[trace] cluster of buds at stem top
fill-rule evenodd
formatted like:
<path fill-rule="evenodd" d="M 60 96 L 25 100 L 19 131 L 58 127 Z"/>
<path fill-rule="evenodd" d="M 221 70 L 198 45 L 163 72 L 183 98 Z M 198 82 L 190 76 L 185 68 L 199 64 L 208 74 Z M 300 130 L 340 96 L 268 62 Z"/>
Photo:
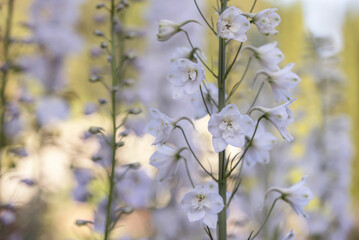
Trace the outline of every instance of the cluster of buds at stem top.
<path fill-rule="evenodd" d="M 160 20 L 159 27 L 159 32 L 157 35 L 158 40 L 161 41 L 166 41 L 176 34 L 177 33 L 181 31 L 181 27 L 189 23 L 194 22 L 199 24 L 197 21 L 193 20 L 189 20 L 184 22 L 180 24 L 178 24 L 172 21 L 168 20 Z"/>

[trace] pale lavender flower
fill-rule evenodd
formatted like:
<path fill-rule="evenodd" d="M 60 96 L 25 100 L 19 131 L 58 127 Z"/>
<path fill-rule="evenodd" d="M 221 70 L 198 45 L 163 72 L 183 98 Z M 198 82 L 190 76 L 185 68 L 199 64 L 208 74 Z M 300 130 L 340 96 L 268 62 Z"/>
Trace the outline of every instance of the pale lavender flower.
<path fill-rule="evenodd" d="M 257 47 L 247 46 L 243 49 L 247 48 L 251 50 L 255 53 L 255 57 L 263 68 L 267 69 L 271 71 L 277 71 L 281 69 L 277 66 L 284 58 L 284 56 L 280 49 L 277 48 L 277 42 L 272 42 L 274 43 L 269 43 L 256 48 Z"/>
<path fill-rule="evenodd" d="M 279 15 L 276 12 L 277 9 L 273 8 L 269 8 L 261 11 L 256 14 L 255 15 L 252 20 L 253 22 L 257 27 L 260 33 L 261 33 L 265 35 L 273 35 L 277 33 L 278 31 L 274 28 L 278 26 L 281 20 Z"/>
<path fill-rule="evenodd" d="M 158 144 L 157 146 L 157 150 L 150 158 L 150 164 L 155 167 L 159 170 L 158 176 L 158 180 L 160 181 L 164 181 L 166 179 L 171 179 L 177 171 L 179 158 L 178 159 L 177 150 L 171 147 L 164 145 Z"/>
<path fill-rule="evenodd" d="M 250 27 L 250 23 L 248 19 L 244 16 L 242 14 L 241 10 L 237 8 L 233 7 L 229 7 L 221 14 L 218 20 L 217 27 L 218 36 L 225 39 L 233 39 L 237 41 L 244 42 L 247 40 L 246 32 L 248 31 Z"/>
<path fill-rule="evenodd" d="M 293 103 L 295 99 L 287 102 L 283 104 L 273 108 L 257 107 L 252 108 L 252 110 L 258 110 L 264 113 L 266 118 L 267 119 L 275 126 L 282 136 L 284 138 L 289 142 L 293 140 L 294 138 L 289 132 L 286 128 L 286 127 L 294 121 L 293 114 L 291 110 L 289 109 L 289 105 Z"/>
<path fill-rule="evenodd" d="M 208 124 L 208 129 L 212 136 L 212 141 L 215 152 L 220 152 L 224 150 L 227 146 L 229 144 L 235 147 L 242 147 L 245 142 L 245 135 L 249 135 L 253 129 L 254 124 L 252 119 L 247 115 L 242 115 L 234 104 L 229 104 L 218 113 L 212 114 Z"/>
<path fill-rule="evenodd" d="M 256 164 L 257 162 L 260 163 L 265 164 L 269 163 L 269 152 L 272 148 L 274 144 L 276 139 L 272 133 L 266 131 L 260 124 L 255 135 L 244 157 L 244 161 L 246 162 L 248 166 L 252 166 Z M 252 136 L 248 136 L 249 138 Z"/>
<path fill-rule="evenodd" d="M 171 68 L 167 78 L 174 86 L 173 98 L 176 99 L 181 98 L 185 94 L 189 95 L 199 91 L 199 87 L 205 77 L 204 69 L 202 67 L 199 63 L 195 63 L 187 59 L 179 59 L 171 63 Z"/>
<path fill-rule="evenodd" d="M 304 212 L 303 207 L 306 206 L 313 197 L 313 193 L 311 191 L 308 187 L 304 186 L 306 181 L 306 177 L 303 177 L 298 183 L 288 188 L 283 188 L 273 187 L 268 190 L 266 195 L 270 193 L 271 192 L 277 192 L 281 194 L 281 199 L 288 203 L 298 215 L 299 215 L 306 218 L 308 217 L 306 213 Z"/>
<path fill-rule="evenodd" d="M 154 119 L 150 121 L 146 127 L 146 132 L 157 138 L 155 140 L 152 145 L 163 144 L 168 140 L 168 139 L 170 135 L 174 128 L 173 121 L 172 119 L 158 110 L 154 108 L 150 108 L 150 113 L 153 118 Z"/>
<path fill-rule="evenodd" d="M 267 81 L 270 85 L 272 89 L 273 94 L 276 101 L 279 102 L 282 100 L 287 101 L 291 99 L 291 97 L 288 91 L 290 88 L 294 88 L 301 80 L 299 76 L 291 71 L 293 68 L 295 64 L 291 63 L 282 69 L 278 71 L 273 72 L 261 71 L 267 75 Z"/>
<path fill-rule="evenodd" d="M 224 206 L 223 200 L 220 195 L 209 190 L 205 185 L 201 185 L 192 190 L 185 195 L 181 202 L 181 206 L 186 212 L 188 218 L 190 222 L 201 221 L 210 228 L 215 229 L 217 224 L 217 214 L 223 210 Z"/>

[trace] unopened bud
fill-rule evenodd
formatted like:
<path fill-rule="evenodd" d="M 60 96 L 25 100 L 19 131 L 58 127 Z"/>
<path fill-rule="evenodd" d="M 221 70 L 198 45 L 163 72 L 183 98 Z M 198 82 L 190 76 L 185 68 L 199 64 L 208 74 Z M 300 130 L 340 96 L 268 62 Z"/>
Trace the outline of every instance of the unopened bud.
<path fill-rule="evenodd" d="M 86 220 L 82 220 L 78 219 L 79 220 L 76 220 L 75 224 L 78 226 L 84 226 L 88 224 L 92 224 L 94 222 Z"/>
<path fill-rule="evenodd" d="M 108 46 L 109 45 L 105 42 L 101 42 L 100 48 L 101 47 L 102 49 L 106 49 Z"/>
<path fill-rule="evenodd" d="M 135 210 L 131 207 L 124 207 L 123 209 L 122 207 L 122 212 L 126 214 L 130 214 Z"/>
<path fill-rule="evenodd" d="M 140 168 L 141 164 L 138 162 L 134 163 L 132 163 L 128 165 L 129 167 L 130 168 L 136 170 Z"/>
<path fill-rule="evenodd" d="M 102 31 L 98 30 L 94 30 L 93 34 L 96 36 L 100 36 L 100 37 L 104 36 L 104 33 Z"/>
<path fill-rule="evenodd" d="M 129 135 L 131 131 L 128 129 L 127 129 L 123 131 L 118 135 L 124 137 L 125 137 Z"/>
<path fill-rule="evenodd" d="M 116 147 L 121 147 L 125 145 L 126 144 L 122 141 L 120 141 L 116 143 Z"/>
<path fill-rule="evenodd" d="M 107 104 L 107 100 L 104 98 L 99 98 L 98 100 L 99 104 L 103 105 L 106 104 Z"/>
<path fill-rule="evenodd" d="M 93 126 L 91 126 L 88 131 L 92 134 L 96 134 L 100 133 L 103 129 L 104 128 Z"/>
<path fill-rule="evenodd" d="M 99 9 L 103 8 L 105 5 L 104 3 L 100 3 L 96 5 L 96 8 Z"/>
<path fill-rule="evenodd" d="M 100 76 L 92 75 L 89 79 L 89 81 L 93 83 L 96 82 L 100 81 L 101 77 Z"/>
<path fill-rule="evenodd" d="M 128 110 L 129 115 L 130 114 L 132 114 L 136 115 L 141 113 L 143 111 L 139 108 L 132 108 Z"/>

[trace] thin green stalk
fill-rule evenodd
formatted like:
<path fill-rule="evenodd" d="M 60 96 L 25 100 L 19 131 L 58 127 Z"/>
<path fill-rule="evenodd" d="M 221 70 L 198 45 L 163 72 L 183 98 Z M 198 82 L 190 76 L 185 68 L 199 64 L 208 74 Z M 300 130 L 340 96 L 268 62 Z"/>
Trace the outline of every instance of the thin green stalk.
<path fill-rule="evenodd" d="M 220 152 L 218 156 L 219 161 L 218 186 L 218 190 L 219 194 L 222 198 L 224 203 L 224 207 L 218 215 L 218 235 L 217 240 L 227 240 L 227 218 L 226 214 L 227 210 L 226 205 L 227 200 L 226 199 L 227 186 L 226 177 L 226 163 L 225 150 Z M 225 89 L 226 67 L 226 44 L 225 39 L 219 37 L 219 50 L 218 57 L 219 55 L 218 64 L 218 107 L 219 107 L 218 111 L 221 111 L 225 106 Z M 227 0 L 221 0 L 221 5 L 220 14 L 227 8 Z"/>
<path fill-rule="evenodd" d="M 200 161 L 199 159 L 194 152 L 190 144 L 189 143 L 188 139 L 182 127 L 178 125 L 175 126 L 175 127 L 181 130 L 182 133 L 184 137 L 186 143 L 188 147 L 188 148 L 192 154 L 195 159 L 204 171 L 210 176 L 211 176 L 214 181 L 218 182 L 218 180 L 214 177 L 212 173 L 207 170 Z"/>
<path fill-rule="evenodd" d="M 187 160 L 186 158 L 182 157 L 183 161 L 184 159 L 186 171 L 187 174 L 192 187 L 195 188 L 195 185 L 191 176 L 188 165 Z"/>
<path fill-rule="evenodd" d="M 265 115 L 262 115 L 257 121 L 255 128 L 255 129 L 250 140 L 247 145 L 247 146 L 244 151 L 240 158 L 237 162 L 226 175 L 226 178 L 228 178 L 238 165 L 242 160 L 250 147 L 252 143 L 259 126 L 260 121 L 264 118 L 265 118 Z"/>
<path fill-rule="evenodd" d="M 264 85 L 264 82 L 262 82 L 262 83 L 255 97 L 255 98 L 250 106 L 247 111 L 246 114 L 248 114 L 251 109 L 255 104 L 258 99 L 259 96 L 261 92 Z"/>
<path fill-rule="evenodd" d="M 238 88 L 244 79 L 248 71 L 252 58 L 251 56 L 248 60 L 248 62 L 241 78 L 233 87 L 228 96 L 226 100 L 226 102 L 228 102 L 230 98 L 231 98 Z"/>
<path fill-rule="evenodd" d="M 104 240 L 108 240 L 110 232 L 111 220 L 111 208 L 112 202 L 114 195 L 114 181 L 116 161 L 115 155 L 116 153 L 116 137 L 117 133 L 116 118 L 116 91 L 113 87 L 117 86 L 116 61 L 116 48 L 115 44 L 116 40 L 115 25 L 114 19 L 115 15 L 115 1 L 111 0 L 111 8 L 110 15 L 111 19 L 110 24 L 111 24 L 110 28 L 111 34 L 111 50 L 112 54 L 111 55 L 112 59 L 111 61 L 112 83 L 111 99 L 112 107 L 112 125 L 113 129 L 112 144 L 112 154 L 111 171 L 109 181 L 110 186 L 108 199 L 106 216 L 105 231 Z"/>
<path fill-rule="evenodd" d="M 198 5 L 197 1 L 195 0 L 194 1 L 194 2 L 198 11 L 205 22 L 212 32 L 217 36 L 217 33 L 214 29 L 209 23 L 203 14 L 199 6 Z"/>
<path fill-rule="evenodd" d="M 273 210 L 276 203 L 280 198 L 281 200 L 281 197 L 279 197 L 275 199 L 265 219 L 263 223 L 259 229 L 250 240 L 251 240 L 255 239 L 262 230 L 267 222 Z"/>
<path fill-rule="evenodd" d="M 6 95 L 5 95 L 8 78 L 8 74 L 9 68 L 8 70 L 10 60 L 9 57 L 9 50 L 11 42 L 11 34 L 13 17 L 14 7 L 14 0 L 9 0 L 8 3 L 7 13 L 8 13 L 6 22 L 4 39 L 3 41 L 3 45 L 5 69 L 3 72 L 2 77 L 0 95 L 1 116 L 0 117 L 0 178 L 2 174 L 2 166 L 1 157 L 3 148 L 6 146 L 6 136 L 4 131 L 5 117 L 5 109 L 7 102 Z M 1 199 L 1 189 L 0 191 L 0 201 Z"/>
<path fill-rule="evenodd" d="M 216 74 L 215 74 L 211 68 L 209 68 L 209 67 L 199 55 L 199 54 L 196 53 L 196 54 L 198 58 L 201 62 L 212 75 L 216 78 L 218 78 Z M 198 48 L 195 48 L 190 38 L 188 32 L 182 29 L 180 30 L 185 33 L 187 39 L 193 51 L 196 52 L 198 51 Z"/>

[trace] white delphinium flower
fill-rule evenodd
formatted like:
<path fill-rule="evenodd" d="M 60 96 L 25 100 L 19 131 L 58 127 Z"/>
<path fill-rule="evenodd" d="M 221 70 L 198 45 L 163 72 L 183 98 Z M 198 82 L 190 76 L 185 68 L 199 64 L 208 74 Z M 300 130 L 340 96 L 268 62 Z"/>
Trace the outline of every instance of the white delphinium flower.
<path fill-rule="evenodd" d="M 248 31 L 250 27 L 250 23 L 247 17 L 243 16 L 241 10 L 237 8 L 233 7 L 229 7 L 221 14 L 218 20 L 217 26 L 218 36 L 224 39 L 233 39 L 237 41 L 244 42 L 247 40 L 246 32 Z"/>
<path fill-rule="evenodd" d="M 282 240 L 290 240 L 294 239 L 295 234 L 294 233 L 292 229 Z"/>
<path fill-rule="evenodd" d="M 247 115 L 242 115 L 234 104 L 229 104 L 218 113 L 212 115 L 209 121 L 208 125 L 208 129 L 212 135 L 212 141 L 215 152 L 219 153 L 224 150 L 227 146 L 229 144 L 235 147 L 242 147 L 245 142 L 245 135 L 251 134 L 254 124 L 252 119 Z"/>
<path fill-rule="evenodd" d="M 270 188 L 266 194 L 266 196 L 271 192 L 277 192 L 281 194 L 280 198 L 289 204 L 297 214 L 301 216 L 306 218 L 308 217 L 306 213 L 304 212 L 303 207 L 306 206 L 313 197 L 313 193 L 311 191 L 308 187 L 304 186 L 306 181 L 306 177 L 303 177 L 299 182 L 292 186 L 288 188 L 282 188 L 274 187 Z"/>
<path fill-rule="evenodd" d="M 269 161 L 269 150 L 271 150 L 272 149 L 276 139 L 274 135 L 267 131 L 266 131 L 262 125 L 259 125 L 259 126 L 253 139 L 249 146 L 249 147 L 244 157 L 244 160 L 247 164 L 250 167 L 254 165 L 258 162 L 258 163 L 267 164 Z M 250 136 L 246 136 L 250 139 L 252 137 Z"/>
<path fill-rule="evenodd" d="M 174 129 L 173 120 L 158 110 L 154 108 L 150 108 L 150 113 L 153 118 L 154 119 L 150 121 L 146 127 L 146 132 L 147 132 L 156 138 L 152 145 L 163 144 L 166 142 L 170 135 L 173 129 Z"/>
<path fill-rule="evenodd" d="M 205 185 L 201 185 L 192 190 L 185 195 L 181 202 L 181 206 L 186 212 L 188 218 L 190 222 L 201 221 L 210 228 L 215 229 L 217 222 L 217 214 L 223 210 L 224 206 L 223 200 L 219 194 L 212 191 Z"/>
<path fill-rule="evenodd" d="M 262 67 L 271 71 L 277 71 L 281 69 L 277 66 L 284 58 L 284 56 L 280 49 L 275 46 L 277 46 L 277 42 L 272 42 L 274 43 L 269 43 L 261 46 L 257 48 L 256 47 L 248 46 L 244 47 L 251 50 L 255 53 L 255 57 L 259 62 Z"/>
<path fill-rule="evenodd" d="M 177 99 L 183 96 L 183 94 L 192 94 L 198 91 L 199 87 L 201 83 L 205 77 L 205 72 L 201 65 L 193 62 L 187 59 L 179 59 L 171 63 L 171 68 L 167 79 L 172 83 L 175 88 L 173 94 L 173 99 Z"/>
<path fill-rule="evenodd" d="M 292 104 L 295 99 L 293 99 L 283 104 L 273 108 L 257 107 L 252 108 L 251 111 L 255 110 L 259 110 L 265 114 L 265 118 L 268 120 L 275 126 L 282 136 L 284 138 L 289 142 L 293 140 L 294 138 L 289 132 L 286 128 L 286 127 L 294 121 L 293 112 L 289 109 L 289 105 Z"/>
<path fill-rule="evenodd" d="M 205 87 L 202 87 L 203 97 L 202 99 L 202 95 L 200 91 L 192 95 L 190 100 L 192 104 L 194 112 L 193 113 L 195 119 L 199 119 L 207 115 L 207 111 L 206 107 L 207 105 L 208 110 L 210 114 L 217 111 L 217 106 L 212 102 L 217 100 L 218 98 L 218 89 L 216 85 L 212 83 L 208 83 Z M 203 98 L 204 98 L 206 104 L 206 106 L 203 101 Z"/>
<path fill-rule="evenodd" d="M 157 147 L 157 151 L 150 157 L 150 164 L 155 167 L 159 170 L 158 177 L 158 181 L 162 181 L 166 179 L 171 179 L 176 172 L 177 171 L 179 158 L 177 150 L 171 147 L 164 145 L 159 144 L 155 147 Z"/>
<path fill-rule="evenodd" d="M 301 80 L 299 76 L 291 71 L 293 68 L 295 64 L 291 63 L 282 69 L 278 71 L 271 72 L 265 71 L 261 71 L 256 74 L 262 73 L 266 75 L 267 75 L 267 80 L 268 82 L 271 86 L 274 97 L 277 102 L 279 102 L 282 100 L 286 101 L 291 99 L 291 97 L 288 91 L 288 89 L 295 87 L 300 81 Z"/>
<path fill-rule="evenodd" d="M 160 20 L 159 27 L 159 32 L 157 35 L 158 40 L 161 41 L 166 41 L 180 31 L 180 25 L 172 21 L 168 20 Z"/>
<path fill-rule="evenodd" d="M 257 27 L 260 33 L 264 34 L 265 35 L 273 35 L 277 33 L 278 31 L 274 28 L 278 26 L 281 20 L 280 16 L 276 13 L 277 8 L 270 8 L 261 11 L 256 14 L 255 15 L 252 20 L 252 21 Z"/>

